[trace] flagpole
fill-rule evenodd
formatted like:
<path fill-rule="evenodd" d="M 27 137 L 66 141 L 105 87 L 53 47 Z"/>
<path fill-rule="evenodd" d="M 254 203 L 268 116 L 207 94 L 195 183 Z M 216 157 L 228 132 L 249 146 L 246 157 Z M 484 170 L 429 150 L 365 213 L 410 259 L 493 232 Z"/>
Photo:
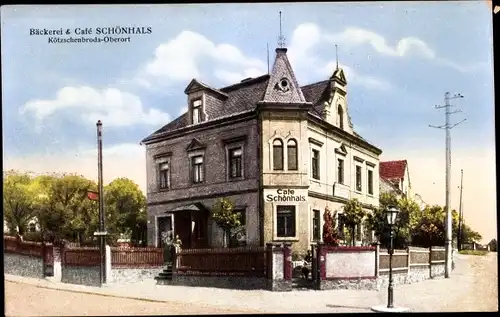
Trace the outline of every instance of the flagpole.
<path fill-rule="evenodd" d="M 99 226 L 100 252 L 100 282 L 101 286 L 106 282 L 105 259 L 105 229 L 104 204 L 103 181 L 102 153 L 102 123 L 99 119 L 96 124 L 97 128 L 98 162 L 98 188 L 99 196 L 98 194 L 99 204 Z"/>

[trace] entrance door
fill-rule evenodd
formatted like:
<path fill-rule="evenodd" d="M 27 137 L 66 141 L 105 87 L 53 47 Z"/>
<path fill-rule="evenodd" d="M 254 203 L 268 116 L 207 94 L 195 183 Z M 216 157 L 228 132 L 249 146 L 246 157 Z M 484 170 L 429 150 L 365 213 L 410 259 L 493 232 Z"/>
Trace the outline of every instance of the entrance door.
<path fill-rule="evenodd" d="M 207 214 L 201 211 L 199 212 L 192 212 L 191 217 L 191 226 L 192 230 L 191 234 L 192 248 L 208 248 L 207 225 L 208 221 L 207 220 Z"/>
<path fill-rule="evenodd" d="M 158 247 L 163 247 L 164 245 L 162 234 L 163 232 L 167 232 L 171 230 L 172 230 L 172 216 L 170 215 L 165 215 L 167 216 L 159 217 L 157 218 L 158 222 L 157 232 L 158 238 Z"/>
<path fill-rule="evenodd" d="M 175 220 L 175 235 L 178 235 L 182 243 L 182 249 L 192 249 L 191 238 L 191 231 L 192 229 L 190 211 L 182 212 L 184 211 L 180 211 L 175 214 L 174 222 Z"/>

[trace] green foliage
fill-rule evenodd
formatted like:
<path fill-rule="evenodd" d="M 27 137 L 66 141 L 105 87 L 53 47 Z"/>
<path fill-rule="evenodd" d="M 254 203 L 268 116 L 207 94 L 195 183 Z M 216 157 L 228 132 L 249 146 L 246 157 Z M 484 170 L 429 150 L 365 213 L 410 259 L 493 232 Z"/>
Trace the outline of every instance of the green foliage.
<path fill-rule="evenodd" d="M 230 234 L 231 230 L 237 228 L 241 226 L 241 213 L 234 213 L 234 203 L 227 198 L 219 198 L 212 208 L 212 218 L 219 227 L 223 229 L 224 233 L 224 247 L 228 246 L 227 245 L 227 238 Z"/>
<path fill-rule="evenodd" d="M 414 200 L 406 197 L 399 198 L 392 193 L 384 193 L 380 195 L 379 209 L 368 215 L 367 219 L 367 223 L 370 229 L 375 231 L 375 235 L 379 238 L 381 244 L 388 244 L 389 240 L 389 234 L 385 211 L 389 206 L 395 206 L 400 210 L 394 226 L 394 246 L 397 248 L 404 248 L 410 244 L 415 246 L 428 247 L 434 245 L 444 245 L 445 241 L 445 227 L 446 213 L 444 208 L 438 205 L 430 206 L 426 206 L 422 211 Z M 465 225 L 463 225 L 462 232 L 462 243 L 469 243 L 481 240 L 481 235 Z M 452 238 L 456 238 L 458 235 L 459 214 L 456 210 L 452 210 Z"/>
<path fill-rule="evenodd" d="M 488 251 L 480 250 L 463 250 L 459 251 L 460 254 L 469 255 L 474 255 L 483 256 L 488 254 Z"/>
<path fill-rule="evenodd" d="M 461 243 L 474 243 L 482 240 L 482 235 L 475 231 L 467 225 L 466 224 L 462 224 L 462 236 Z"/>
<path fill-rule="evenodd" d="M 336 226 L 335 219 L 336 213 L 332 216 L 330 209 L 327 206 L 324 213 L 323 237 L 323 241 L 326 245 L 333 246 L 338 246 L 339 244 L 339 239 L 337 231 L 335 227 Z"/>
<path fill-rule="evenodd" d="M 88 190 L 97 191 L 97 184 L 81 176 L 72 174 L 55 174 L 33 177 L 28 174 L 12 171 L 4 173 L 4 204 L 5 218 L 9 226 L 14 229 L 19 225 L 20 233 L 24 234 L 28 221 L 35 217 L 39 223 L 44 239 L 50 241 L 58 241 L 62 239 L 87 244 L 97 240 L 92 234 L 99 229 L 99 202 L 89 200 L 87 196 Z M 113 243 L 121 232 L 132 232 L 132 239 L 146 241 L 146 221 L 145 198 L 138 186 L 128 179 L 120 178 L 106 186 L 104 195 L 106 219 L 105 223 L 107 231 L 112 234 L 109 242 Z"/>
<path fill-rule="evenodd" d="M 129 179 L 125 178 L 119 178 L 114 180 L 104 188 L 105 195 L 104 200 L 105 212 L 107 217 L 106 224 L 108 231 L 118 233 L 109 238 L 113 241 L 118 238 L 120 233 L 129 235 L 132 243 L 136 244 L 146 240 L 147 230 L 146 198 L 137 185 Z"/>
<path fill-rule="evenodd" d="M 25 233 L 28 223 L 34 215 L 34 198 L 30 187 L 33 177 L 27 173 L 23 173 L 12 170 L 4 173 L 3 188 L 3 205 L 4 217 L 9 227 L 9 230 L 12 234 L 18 231 L 21 235 Z"/>
<path fill-rule="evenodd" d="M 354 232 L 357 225 L 361 224 L 367 213 L 362 207 L 359 201 L 355 198 L 348 201 L 343 207 L 343 213 L 345 224 L 348 228 L 352 229 L 351 230 L 351 240 L 353 246 L 355 242 L 355 236 Z"/>

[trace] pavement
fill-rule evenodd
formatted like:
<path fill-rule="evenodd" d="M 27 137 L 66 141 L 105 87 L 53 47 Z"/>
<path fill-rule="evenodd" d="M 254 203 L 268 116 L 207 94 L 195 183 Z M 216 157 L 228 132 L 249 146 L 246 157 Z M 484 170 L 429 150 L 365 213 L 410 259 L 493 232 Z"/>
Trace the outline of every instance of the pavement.
<path fill-rule="evenodd" d="M 259 313 L 331 313 L 354 312 L 372 312 L 371 307 L 383 305 L 387 302 L 387 290 L 375 291 L 353 290 L 336 290 L 326 291 L 304 290 L 289 292 L 273 292 L 261 290 L 237 290 L 197 287 L 156 285 L 154 280 L 148 280 L 138 283 L 123 285 L 107 285 L 102 288 L 60 283 L 45 279 L 38 279 L 15 276 L 5 274 L 5 280 L 14 283 L 26 284 L 38 287 L 73 292 L 162 303 L 173 302 L 187 304 L 199 305 Z M 394 286 L 394 305 L 401 307 L 408 308 L 410 312 L 498 311 L 498 294 L 497 253 L 491 253 L 485 256 L 456 255 L 456 268 L 449 279 L 438 279 L 428 280 L 413 284 Z"/>

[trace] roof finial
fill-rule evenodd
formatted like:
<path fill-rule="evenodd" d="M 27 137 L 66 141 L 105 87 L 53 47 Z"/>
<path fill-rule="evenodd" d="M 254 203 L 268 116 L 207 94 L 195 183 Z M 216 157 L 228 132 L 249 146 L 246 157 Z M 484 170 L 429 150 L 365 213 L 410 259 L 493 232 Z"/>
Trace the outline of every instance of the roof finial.
<path fill-rule="evenodd" d="M 338 52 L 338 46 L 337 44 L 335 45 L 336 51 L 336 70 L 340 69 L 339 68 Z"/>
<path fill-rule="evenodd" d="M 283 12 L 279 11 L 280 21 L 280 31 L 278 39 L 278 45 L 281 49 L 282 48 L 285 46 L 285 38 L 283 34 L 282 33 L 282 21 L 281 17 L 282 13 Z"/>

